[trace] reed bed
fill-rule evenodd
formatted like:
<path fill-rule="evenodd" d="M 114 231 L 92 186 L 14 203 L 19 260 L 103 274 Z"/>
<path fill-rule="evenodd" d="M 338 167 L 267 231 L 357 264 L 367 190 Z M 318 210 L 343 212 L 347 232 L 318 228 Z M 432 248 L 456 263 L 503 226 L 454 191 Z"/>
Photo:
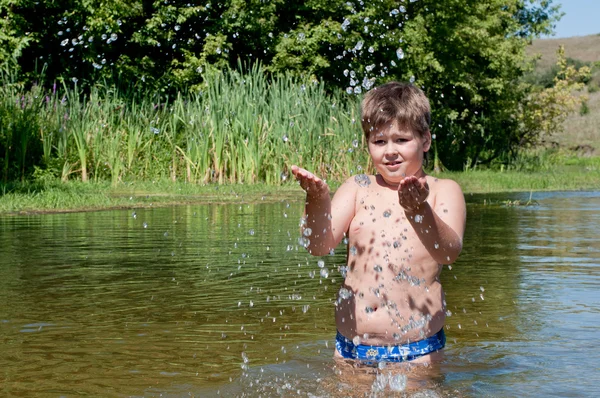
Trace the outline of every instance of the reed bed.
<path fill-rule="evenodd" d="M 327 93 L 322 83 L 285 75 L 268 76 L 259 65 L 246 71 L 236 70 L 207 74 L 201 90 L 187 95 L 163 96 L 156 94 L 125 93 L 108 86 L 93 87 L 84 93 L 74 81 L 46 91 L 39 85 L 25 91 L 4 74 L 0 95 L 0 154 L 3 182 L 29 177 L 87 181 L 110 181 L 116 186 L 119 182 L 165 180 L 201 184 L 214 182 L 225 183 L 264 183 L 278 186 L 287 180 L 291 164 L 297 164 L 333 179 L 339 179 L 367 162 L 359 121 L 359 98 L 342 94 L 337 96 Z"/>

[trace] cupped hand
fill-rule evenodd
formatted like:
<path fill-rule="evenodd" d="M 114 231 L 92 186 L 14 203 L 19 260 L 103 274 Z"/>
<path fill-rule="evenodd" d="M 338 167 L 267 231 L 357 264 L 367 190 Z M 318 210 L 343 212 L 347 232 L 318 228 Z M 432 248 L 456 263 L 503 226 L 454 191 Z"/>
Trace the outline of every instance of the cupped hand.
<path fill-rule="evenodd" d="M 401 181 L 398 188 L 399 202 L 404 209 L 410 212 L 418 211 L 425 202 L 429 194 L 429 187 L 425 177 L 419 178 L 412 176 L 408 176 Z"/>
<path fill-rule="evenodd" d="M 325 181 L 306 170 L 295 165 L 292 165 L 291 169 L 292 173 L 301 186 L 307 193 L 307 195 L 314 197 L 323 196 L 321 195 L 329 194 L 329 187 Z"/>

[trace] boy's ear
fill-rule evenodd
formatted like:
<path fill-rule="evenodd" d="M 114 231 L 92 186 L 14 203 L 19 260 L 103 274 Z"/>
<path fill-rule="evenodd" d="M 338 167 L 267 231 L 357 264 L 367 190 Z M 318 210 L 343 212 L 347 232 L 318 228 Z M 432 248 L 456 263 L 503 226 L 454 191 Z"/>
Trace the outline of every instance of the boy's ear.
<path fill-rule="evenodd" d="M 431 133 L 429 129 L 423 137 L 423 150 L 424 152 L 428 152 L 431 146 L 431 140 L 432 142 Z"/>

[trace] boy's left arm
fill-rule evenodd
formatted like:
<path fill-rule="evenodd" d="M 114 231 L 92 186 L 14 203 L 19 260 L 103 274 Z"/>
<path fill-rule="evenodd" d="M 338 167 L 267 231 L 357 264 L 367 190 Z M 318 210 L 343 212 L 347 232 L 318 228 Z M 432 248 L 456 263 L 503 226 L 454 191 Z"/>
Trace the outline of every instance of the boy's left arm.
<path fill-rule="evenodd" d="M 462 243 L 466 221 L 466 207 L 463 193 L 458 184 L 451 180 L 440 180 L 434 183 L 442 185 L 436 187 L 437 197 L 435 202 L 435 208 L 426 200 L 429 189 L 426 182 L 412 178 L 399 191 L 401 205 L 404 207 L 407 218 L 413 227 L 420 240 L 432 256 L 434 260 L 440 264 L 451 264 L 457 259 L 462 249 Z M 403 192 L 411 192 L 408 199 L 403 201 Z"/>

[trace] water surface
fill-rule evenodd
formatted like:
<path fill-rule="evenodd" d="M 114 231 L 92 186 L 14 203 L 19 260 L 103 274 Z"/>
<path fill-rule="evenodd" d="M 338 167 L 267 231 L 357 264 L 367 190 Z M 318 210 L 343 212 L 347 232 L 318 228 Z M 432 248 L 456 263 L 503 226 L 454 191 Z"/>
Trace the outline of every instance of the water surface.
<path fill-rule="evenodd" d="M 298 243 L 298 226 L 303 202 L 284 201 L 273 203 L 212 205 L 83 213 L 0 217 L 0 394 L 11 396 L 270 396 L 349 396 L 372 387 L 373 378 L 342 380 L 332 359 L 334 330 L 333 302 L 342 279 L 337 269 L 346 262 L 343 245 L 331 257 L 311 258 Z M 464 250 L 459 260 L 441 273 L 448 306 L 446 359 L 434 369 L 416 393 L 443 396 L 590 396 L 600 394 L 600 322 L 600 244 L 597 237 L 600 224 L 600 192 L 534 193 L 532 206 L 510 206 L 505 199 L 527 201 L 530 194 L 470 195 Z M 320 258 L 328 272 L 321 273 Z"/>

